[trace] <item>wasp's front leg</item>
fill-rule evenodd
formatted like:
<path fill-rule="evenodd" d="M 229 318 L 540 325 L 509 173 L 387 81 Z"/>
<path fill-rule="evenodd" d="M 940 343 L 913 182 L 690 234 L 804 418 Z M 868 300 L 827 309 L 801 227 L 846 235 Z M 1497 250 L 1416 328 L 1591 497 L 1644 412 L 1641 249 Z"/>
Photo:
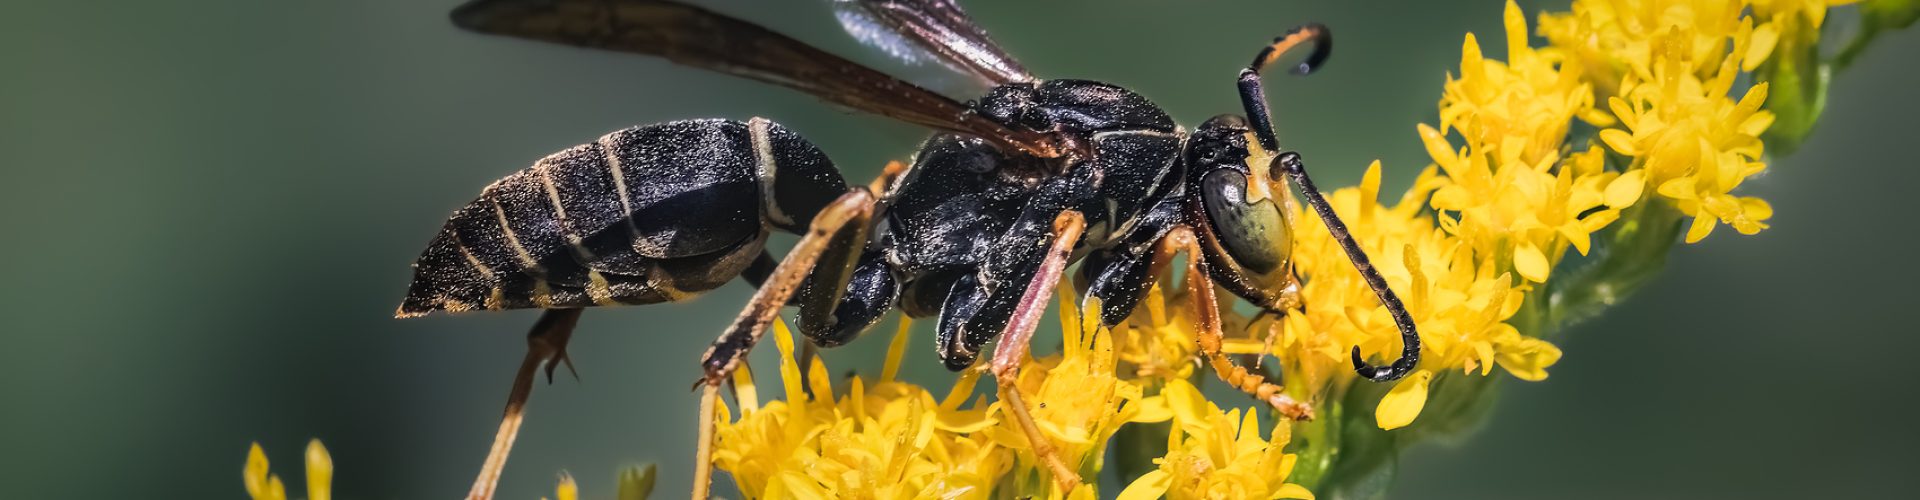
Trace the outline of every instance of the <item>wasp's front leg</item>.
<path fill-rule="evenodd" d="M 1230 385 L 1270 405 L 1286 417 L 1297 420 L 1310 420 L 1315 416 L 1311 406 L 1284 393 L 1284 388 L 1266 380 L 1265 376 L 1251 371 L 1235 363 L 1222 352 L 1223 339 L 1218 300 L 1208 276 L 1205 259 L 1193 230 L 1185 225 L 1175 227 L 1162 238 L 1156 248 L 1153 267 L 1163 270 L 1169 268 L 1175 255 L 1183 252 L 1187 254 L 1184 276 L 1186 291 L 1197 317 L 1196 340 L 1201 355 L 1219 378 Z"/>

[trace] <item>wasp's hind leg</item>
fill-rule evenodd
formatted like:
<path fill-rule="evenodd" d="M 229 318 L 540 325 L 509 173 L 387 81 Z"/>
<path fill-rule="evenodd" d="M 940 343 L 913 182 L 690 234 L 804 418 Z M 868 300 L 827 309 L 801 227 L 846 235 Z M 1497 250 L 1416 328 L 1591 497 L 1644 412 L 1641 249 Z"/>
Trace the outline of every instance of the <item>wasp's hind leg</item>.
<path fill-rule="evenodd" d="M 702 391 L 693 499 L 705 499 L 710 486 L 716 403 L 719 386 L 726 381 L 777 316 L 781 308 L 792 300 L 810 276 L 821 276 L 816 282 L 845 283 L 856 271 L 880 204 L 876 192 L 888 193 L 906 173 L 905 165 L 894 161 L 869 187 L 853 187 L 820 209 L 811 219 L 800 239 L 783 260 L 757 281 L 758 289 L 734 322 L 715 340 L 702 359 L 703 376 L 697 385 Z M 834 293 L 822 293 L 835 300 Z M 825 287 L 820 290 L 834 290 L 838 287 Z"/>
<path fill-rule="evenodd" d="M 583 309 L 547 309 L 528 334 L 528 352 L 514 380 L 501 424 L 489 454 L 467 498 L 471 500 L 487 500 L 493 496 L 508 456 L 524 418 L 525 406 L 529 399 L 536 374 L 544 364 L 550 382 L 557 364 L 566 364 L 571 372 L 573 366 L 566 353 L 566 347 Z"/>

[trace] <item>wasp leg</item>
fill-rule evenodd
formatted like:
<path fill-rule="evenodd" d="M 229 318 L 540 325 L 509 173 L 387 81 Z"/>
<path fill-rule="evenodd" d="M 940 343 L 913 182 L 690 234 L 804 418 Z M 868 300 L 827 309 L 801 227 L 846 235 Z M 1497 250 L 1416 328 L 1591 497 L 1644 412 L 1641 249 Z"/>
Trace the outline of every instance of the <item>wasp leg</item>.
<path fill-rule="evenodd" d="M 703 377 L 696 385 L 702 389 L 698 423 L 698 445 L 696 453 L 696 473 L 692 494 L 695 500 L 705 500 L 709 491 L 718 388 L 739 365 L 776 316 L 783 305 L 787 304 L 811 274 L 836 272 L 816 270 L 816 262 L 839 267 L 838 275 L 843 276 L 852 273 L 855 260 L 848 257 L 862 247 L 880 206 L 876 191 L 890 196 L 909 169 L 901 162 L 891 162 L 869 187 L 854 187 L 818 212 L 810 223 L 809 228 L 788 254 L 758 285 L 758 289 L 746 307 L 703 355 Z"/>
<path fill-rule="evenodd" d="M 1175 196 L 1162 200 L 1147 211 L 1135 224 L 1135 229 L 1120 242 L 1108 248 L 1095 250 L 1086 257 L 1080 269 L 1085 294 L 1082 303 L 1082 310 L 1092 310 L 1093 301 L 1097 300 L 1100 307 L 1102 326 L 1111 327 L 1123 322 L 1147 295 L 1160 271 L 1152 267 L 1155 245 L 1184 218 L 1185 199 Z"/>
<path fill-rule="evenodd" d="M 816 347 L 834 347 L 845 344 L 874 324 L 892 308 L 899 289 L 893 268 L 880 248 L 885 245 L 872 245 L 870 240 L 884 243 L 885 235 L 870 235 L 871 224 L 848 226 L 835 236 L 788 305 L 799 306 L 796 324 L 801 333 L 811 341 L 805 348 L 805 357 L 810 359 Z M 894 181 L 902 178 L 908 168 L 906 163 L 895 161 L 888 164 L 881 175 L 867 189 L 880 195 L 880 199 L 869 220 L 878 220 L 885 216 L 886 200 L 891 199 Z M 773 266 L 769 258 L 756 285 L 764 283 Z"/>
<path fill-rule="evenodd" d="M 876 198 L 864 188 L 856 188 L 836 200 L 815 217 L 810 228 L 784 260 L 777 266 L 772 275 L 757 291 L 747 306 L 714 342 L 703 357 L 702 366 L 705 371 L 700 383 L 714 386 L 724 382 L 766 330 L 781 309 L 800 287 L 808 273 L 845 228 L 865 226 L 871 218 Z"/>
<path fill-rule="evenodd" d="M 541 366 L 545 365 L 550 382 L 555 365 L 564 363 L 572 370 L 565 348 L 583 309 L 547 309 L 528 334 L 528 351 L 512 386 L 501 424 L 490 452 L 467 497 L 470 500 L 488 500 L 493 496 L 508 456 L 524 418 L 525 406 L 530 397 L 534 379 Z"/>
<path fill-rule="evenodd" d="M 800 310 L 795 322 L 801 333 L 811 341 L 808 346 L 833 347 L 844 345 L 879 321 L 892 308 L 899 290 L 892 267 L 886 260 L 881 250 L 871 248 L 860 255 L 851 273 L 838 282 L 816 271 L 796 300 Z M 823 256 L 821 269 L 825 269 L 829 259 Z"/>
<path fill-rule="evenodd" d="M 1085 227 L 1085 220 L 1079 212 L 1067 209 L 1054 219 L 1052 244 L 1013 312 L 1006 330 L 1002 333 L 989 368 L 996 379 L 1001 398 L 1007 402 L 1018 425 L 1026 436 L 1037 458 L 1049 468 L 1062 491 L 1070 491 L 1081 482 L 1077 473 L 1063 462 L 1049 440 L 1041 433 L 1017 387 L 1019 369 L 1038 323 L 1064 271 L 1073 249 Z"/>
<path fill-rule="evenodd" d="M 1200 352 L 1218 377 L 1231 386 L 1269 404 L 1286 417 L 1296 420 L 1310 420 L 1314 417 L 1312 407 L 1285 394 L 1282 387 L 1267 381 L 1263 375 L 1253 373 L 1235 363 L 1222 352 L 1222 329 L 1218 311 L 1219 307 L 1200 247 L 1191 228 L 1183 225 L 1174 228 L 1162 239 L 1155 256 L 1155 269 L 1167 269 L 1176 253 L 1185 252 L 1187 256 L 1187 266 L 1185 270 L 1185 286 L 1198 320 L 1197 342 Z"/>
<path fill-rule="evenodd" d="M 702 393 L 699 404 L 699 417 L 695 467 L 695 480 L 692 487 L 691 500 L 708 500 L 712 473 L 712 449 L 714 438 L 714 420 L 717 416 L 715 410 L 718 394 L 719 386 L 715 384 L 704 384 L 700 386 Z"/>

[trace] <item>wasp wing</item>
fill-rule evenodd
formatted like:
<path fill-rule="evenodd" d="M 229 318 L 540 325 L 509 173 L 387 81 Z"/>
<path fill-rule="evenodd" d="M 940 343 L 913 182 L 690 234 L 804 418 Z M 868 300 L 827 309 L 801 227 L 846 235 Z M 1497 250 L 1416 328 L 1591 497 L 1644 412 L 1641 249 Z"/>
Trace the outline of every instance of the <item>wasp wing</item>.
<path fill-rule="evenodd" d="M 1033 81 L 1032 77 L 1020 63 L 1002 49 L 952 0 L 835 0 L 836 14 L 845 29 L 863 42 L 881 49 L 898 58 L 912 62 L 932 58 L 949 67 L 976 77 L 988 85 Z"/>
<path fill-rule="evenodd" d="M 451 15 L 455 24 L 471 31 L 511 36 L 577 46 L 659 56 L 678 63 L 789 87 L 840 105 L 925 126 L 972 135 L 1048 157 L 1059 155 L 1049 139 L 1041 134 L 1015 132 L 969 111 L 965 104 L 831 54 L 752 23 L 677 2 L 653 0 L 474 0 L 455 9 Z"/>

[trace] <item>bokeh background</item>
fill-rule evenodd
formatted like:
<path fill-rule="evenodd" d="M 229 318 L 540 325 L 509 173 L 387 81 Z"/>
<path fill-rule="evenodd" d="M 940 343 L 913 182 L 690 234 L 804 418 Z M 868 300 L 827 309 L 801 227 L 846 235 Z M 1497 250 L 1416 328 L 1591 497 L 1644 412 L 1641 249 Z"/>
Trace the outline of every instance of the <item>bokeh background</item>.
<path fill-rule="evenodd" d="M 925 131 L 831 108 L 804 95 L 643 58 L 458 33 L 445 19 L 451 0 L 83 2 L 8 1 L 0 15 L 0 311 L 0 498 L 242 498 L 240 470 L 249 441 L 262 441 L 281 473 L 297 477 L 300 450 L 309 437 L 324 438 L 336 461 L 340 498 L 450 498 L 464 492 L 483 455 L 534 313 L 508 312 L 401 321 L 389 318 L 409 279 L 408 264 L 449 213 L 491 181 L 548 153 L 630 125 L 691 117 L 772 117 L 816 141 L 858 180 L 911 150 Z M 1813 139 L 1744 189 L 1777 207 L 1772 230 L 1748 238 L 1724 229 L 1701 244 L 1679 247 L 1665 276 L 1604 318 L 1575 327 L 1561 343 L 1567 354 L 1545 383 L 1507 383 L 1496 412 L 1469 441 L 1420 447 L 1404 457 L 1394 493 L 1402 498 L 1879 497 L 1911 495 L 1920 485 L 1913 354 L 1916 350 L 1913 189 L 1920 32 L 1892 33 L 1833 83 L 1831 107 Z M 1039 75 L 1117 81 L 1155 99 L 1184 124 L 1238 109 L 1231 78 L 1263 41 L 1309 19 L 1332 25 L 1340 42 L 1327 72 L 1272 85 L 1283 141 L 1308 157 L 1326 186 L 1352 185 L 1370 159 L 1384 159 L 1391 193 L 1427 163 L 1413 124 L 1432 120 L 1443 76 L 1457 64 L 1462 32 L 1477 32 L 1497 56 L 1501 2 L 1081 1 L 966 3 L 974 15 Z M 662 495 L 679 495 L 690 481 L 696 357 L 748 296 L 748 287 L 734 284 L 688 304 L 592 311 L 572 344 L 582 378 L 540 387 L 500 497 L 535 499 L 566 469 L 591 493 L 609 494 L 617 465 L 646 461 L 662 463 Z M 824 2 L 724 1 L 707 4 L 936 87 L 955 88 L 937 70 L 896 65 L 841 33 Z M 836 370 L 876 367 L 885 341 L 872 338 L 826 354 Z M 910 376 L 942 386 L 947 379 L 922 340 L 910 352 Z M 1525 2 L 1531 15 L 1562 2 Z"/>

